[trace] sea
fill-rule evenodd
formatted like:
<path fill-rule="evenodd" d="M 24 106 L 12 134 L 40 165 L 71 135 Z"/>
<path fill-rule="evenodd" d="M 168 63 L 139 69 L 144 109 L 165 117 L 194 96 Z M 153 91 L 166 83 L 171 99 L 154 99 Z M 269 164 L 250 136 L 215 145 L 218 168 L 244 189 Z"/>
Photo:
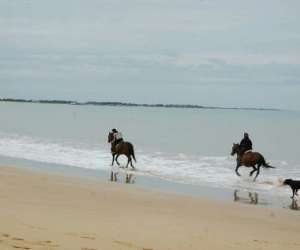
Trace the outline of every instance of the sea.
<path fill-rule="evenodd" d="M 282 180 L 287 178 L 300 179 L 300 139 L 299 135 L 300 123 L 300 112 L 285 110 L 218 109 L 204 108 L 151 107 L 55 104 L 43 103 L 0 102 L 0 165 L 34 166 L 38 169 L 47 171 L 58 170 L 64 173 L 95 176 L 108 181 L 117 181 L 165 191 L 252 204 L 299 209 L 297 202 L 290 199 L 291 191 L 288 187 L 282 185 Z M 255 182 L 249 175 L 250 168 L 240 167 L 241 178 L 235 174 L 236 158 L 230 155 L 233 143 L 238 143 L 242 138 L 244 132 L 248 132 L 253 143 L 254 150 L 263 154 L 268 163 L 277 168 L 273 169 L 263 169 Z M 133 162 L 137 170 L 126 169 L 127 158 L 122 155 L 119 159 L 121 167 L 111 166 L 110 144 L 106 142 L 108 134 L 113 127 L 122 132 L 124 139 L 134 145 L 137 162 Z"/>

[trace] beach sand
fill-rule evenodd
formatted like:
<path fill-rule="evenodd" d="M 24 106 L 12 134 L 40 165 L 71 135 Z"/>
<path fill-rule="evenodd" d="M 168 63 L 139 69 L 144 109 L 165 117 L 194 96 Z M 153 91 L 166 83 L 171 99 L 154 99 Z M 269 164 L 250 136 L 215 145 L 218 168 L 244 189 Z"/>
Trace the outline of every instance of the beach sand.
<path fill-rule="evenodd" d="M 10 167 L 0 167 L 0 249 L 54 249 L 87 250 L 98 249 L 147 250 L 170 249 L 179 250 L 190 249 L 240 249 L 300 249 L 300 213 L 296 211 L 239 204 L 231 202 L 226 203 L 161 192 L 146 190 L 130 185 L 101 181 L 93 179 L 73 177 L 67 177 Z"/>

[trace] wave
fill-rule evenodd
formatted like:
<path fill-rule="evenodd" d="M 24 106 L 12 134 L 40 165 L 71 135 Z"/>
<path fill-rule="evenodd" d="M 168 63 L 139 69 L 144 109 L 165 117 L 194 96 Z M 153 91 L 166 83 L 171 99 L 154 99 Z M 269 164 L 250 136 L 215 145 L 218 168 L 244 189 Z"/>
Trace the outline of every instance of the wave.
<path fill-rule="evenodd" d="M 136 154 L 138 158 L 137 171 L 134 171 L 135 175 L 144 175 L 157 177 L 174 182 L 202 186 L 206 186 L 218 188 L 237 189 L 248 191 L 258 191 L 256 190 L 278 193 L 286 192 L 288 190 L 277 188 L 282 177 L 287 175 L 300 177 L 299 167 L 291 166 L 285 161 L 281 160 L 269 160 L 278 168 L 270 170 L 263 168 L 257 182 L 253 183 L 253 178 L 248 176 L 249 169 L 245 168 L 239 168 L 243 178 L 237 177 L 234 172 L 235 164 L 235 159 L 228 156 L 202 156 L 183 154 L 175 154 L 160 152 L 145 153 L 139 150 Z M 41 162 L 52 163 L 91 169 L 107 170 L 111 170 L 111 156 L 109 148 L 102 145 L 98 145 L 93 147 L 83 144 L 76 147 L 71 143 L 53 141 L 44 139 L 8 134 L 0 134 L 0 155 L 16 158 L 24 159 Z M 124 156 L 120 156 L 119 160 L 124 167 L 127 161 Z M 115 171 L 123 171 L 118 169 L 112 169 Z"/>

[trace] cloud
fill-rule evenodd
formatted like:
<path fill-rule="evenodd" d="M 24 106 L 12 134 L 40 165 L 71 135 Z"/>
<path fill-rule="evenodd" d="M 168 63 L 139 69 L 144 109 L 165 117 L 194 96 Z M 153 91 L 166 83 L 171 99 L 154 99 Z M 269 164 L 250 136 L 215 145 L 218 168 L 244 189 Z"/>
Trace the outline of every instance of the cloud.
<path fill-rule="evenodd" d="M 30 94 L 42 94 L 52 86 L 60 86 L 62 94 L 68 92 L 72 85 L 111 91 L 111 85 L 120 87 L 126 85 L 135 89 L 144 87 L 149 92 L 159 88 L 168 88 L 173 85 L 178 94 L 185 93 L 187 103 L 191 92 L 203 97 L 217 88 L 251 88 L 251 86 L 275 86 L 289 86 L 298 86 L 300 79 L 300 36 L 298 31 L 300 19 L 298 12 L 300 5 L 299 1 L 289 0 L 284 2 L 280 0 L 253 1 L 215 0 L 198 1 L 194 0 L 103 0 L 99 1 L 61 0 L 46 1 L 28 0 L 1 0 L 0 5 L 0 90 L 4 93 L 12 93 L 20 86 L 29 86 L 22 92 Z M 169 91 L 161 91 L 158 95 L 162 100 Z M 224 92 L 224 101 L 230 99 L 229 92 Z M 130 97 L 137 98 L 133 92 Z M 211 86 L 211 90 L 202 90 Z M 173 98 L 178 98 L 174 93 Z"/>

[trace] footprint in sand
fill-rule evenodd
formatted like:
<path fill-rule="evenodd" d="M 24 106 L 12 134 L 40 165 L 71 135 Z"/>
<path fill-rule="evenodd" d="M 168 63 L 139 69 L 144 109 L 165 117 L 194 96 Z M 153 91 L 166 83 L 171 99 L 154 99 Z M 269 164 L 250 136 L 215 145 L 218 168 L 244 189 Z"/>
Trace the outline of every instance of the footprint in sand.
<path fill-rule="evenodd" d="M 59 245 L 55 244 L 51 241 L 50 240 L 40 241 L 29 241 L 19 237 L 13 237 L 10 235 L 6 233 L 1 233 L 3 234 L 0 234 L 2 237 L 2 239 L 0 239 L 0 243 L 2 243 L 8 246 L 10 245 L 12 248 L 17 249 L 22 249 L 26 250 L 33 249 L 29 246 L 35 247 L 33 246 L 47 247 L 47 249 L 52 249 L 56 247 L 59 247 Z"/>
<path fill-rule="evenodd" d="M 19 241 L 24 241 L 24 239 L 22 238 L 13 237 L 12 240 Z"/>
<path fill-rule="evenodd" d="M 24 246 L 20 246 L 12 245 L 13 248 L 20 249 L 24 249 L 28 250 L 32 248 Z"/>
<path fill-rule="evenodd" d="M 96 238 L 93 236 L 86 235 L 83 235 L 79 237 L 83 239 L 95 240 Z"/>
<path fill-rule="evenodd" d="M 80 235 L 76 233 L 66 233 L 66 235 L 74 237 L 79 237 L 83 239 L 94 240 L 96 239 L 96 237 L 92 235 L 84 234 Z"/>
<path fill-rule="evenodd" d="M 27 250 L 31 249 L 31 248 L 27 246 L 13 245 L 12 246 L 13 248 L 20 249 L 25 249 Z M 23 242 L 26 241 L 22 238 L 14 237 L 10 239 L 13 241 L 19 242 Z"/>
<path fill-rule="evenodd" d="M 153 250 L 155 249 L 142 247 L 132 244 L 134 243 L 128 242 L 115 240 L 115 241 L 112 242 L 118 244 L 128 247 L 128 248 L 132 248 L 146 250 Z"/>

